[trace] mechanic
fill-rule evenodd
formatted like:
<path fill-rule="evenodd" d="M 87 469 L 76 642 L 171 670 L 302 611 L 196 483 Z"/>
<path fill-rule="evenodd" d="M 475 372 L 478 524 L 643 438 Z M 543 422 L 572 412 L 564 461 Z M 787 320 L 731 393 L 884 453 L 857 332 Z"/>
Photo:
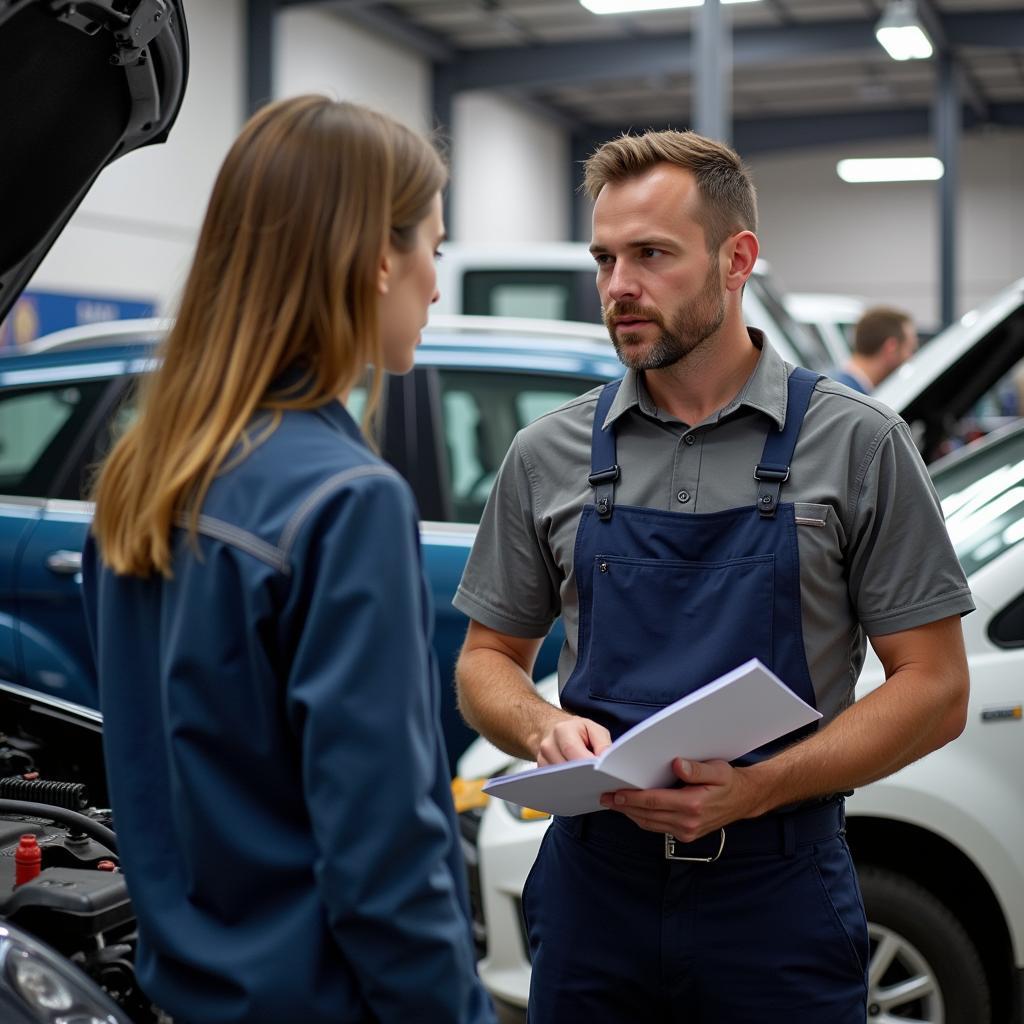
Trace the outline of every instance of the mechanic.
<path fill-rule="evenodd" d="M 123 866 L 138 919 L 138 980 L 149 996 L 176 1020 L 193 1024 L 335 1024 L 346 1021 L 494 1024 L 493 1010 L 476 974 L 466 885 L 439 725 L 439 686 L 431 651 L 429 595 L 420 565 L 417 514 L 409 486 L 371 451 L 342 402 L 373 366 L 367 408 L 372 411 L 384 372 L 407 373 L 436 289 L 435 255 L 444 232 L 440 192 L 447 174 L 434 148 L 402 125 L 356 105 L 306 95 L 266 106 L 243 128 L 218 175 L 177 319 L 144 395 L 137 421 L 117 444 L 98 477 L 95 526 L 84 556 L 83 589 L 98 671 L 107 768 Z"/>
<path fill-rule="evenodd" d="M 893 307 L 877 306 L 865 310 L 855 326 L 853 353 L 844 366 L 829 376 L 863 394 L 871 394 L 878 385 L 913 356 L 918 347 L 918 339 L 913 319 L 909 313 Z"/>
<path fill-rule="evenodd" d="M 863 906 L 845 837 L 842 793 L 892 772 L 956 737 L 964 726 L 969 683 L 959 617 L 974 607 L 925 468 L 902 420 L 877 402 L 784 362 L 761 332 L 743 325 L 740 294 L 758 256 L 755 192 L 747 171 L 731 148 L 692 133 L 669 131 L 617 138 L 586 162 L 586 188 L 594 200 L 592 248 L 607 329 L 626 370 L 624 378 L 563 405 L 520 431 L 506 456 L 454 603 L 472 619 L 456 672 L 461 706 L 468 721 L 504 751 L 545 764 L 594 755 L 647 715 L 755 656 L 824 715 L 819 728 L 760 750 L 736 763 L 674 761 L 678 788 L 605 794 L 606 812 L 553 821 L 522 894 L 533 958 L 529 1021 L 860 1024 L 866 1019 L 868 938 Z M 560 613 L 567 633 L 559 664 L 561 709 L 539 698 L 529 677 L 541 640 Z M 854 705 L 853 695 L 868 635 L 886 671 L 886 683 Z"/>

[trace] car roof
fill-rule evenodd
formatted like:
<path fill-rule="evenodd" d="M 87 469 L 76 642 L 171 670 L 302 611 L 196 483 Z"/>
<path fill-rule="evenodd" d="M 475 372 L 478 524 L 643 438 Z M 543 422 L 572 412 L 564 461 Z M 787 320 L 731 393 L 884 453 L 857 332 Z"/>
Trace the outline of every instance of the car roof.
<path fill-rule="evenodd" d="M 497 317 L 438 315 L 428 324 L 417 352 L 417 362 L 434 365 L 489 365 L 508 368 L 545 369 L 569 373 L 596 372 L 609 378 L 623 371 L 603 326 L 593 324 Z M 100 372 L 112 375 L 126 371 L 125 361 L 152 357 L 155 348 L 173 323 L 170 319 L 152 318 L 106 322 L 75 327 L 40 338 L 18 353 L 0 356 L 0 386 L 52 378 L 63 366 L 84 374 Z"/>

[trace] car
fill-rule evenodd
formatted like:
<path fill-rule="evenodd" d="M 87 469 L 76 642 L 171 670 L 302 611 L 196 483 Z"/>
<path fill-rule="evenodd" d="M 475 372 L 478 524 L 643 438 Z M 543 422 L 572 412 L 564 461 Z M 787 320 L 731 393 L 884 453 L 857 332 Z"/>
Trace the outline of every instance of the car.
<path fill-rule="evenodd" d="M 132 413 L 133 383 L 149 369 L 170 321 L 146 320 L 82 326 L 39 339 L 27 353 L 0 358 L 0 587 L 0 679 L 79 704 L 93 703 L 94 672 L 79 591 L 81 552 L 93 512 L 87 497 L 92 470 Z M 435 608 L 434 646 L 443 683 L 443 725 L 452 771 L 457 757 L 475 736 L 456 712 L 453 689 L 454 665 L 468 622 L 451 604 L 491 484 L 516 431 L 540 414 L 623 372 L 602 326 L 589 324 L 437 315 L 425 331 L 410 375 L 387 378 L 379 414 L 380 453 L 408 479 L 420 507 L 422 550 Z M 537 661 L 540 676 L 554 669 L 561 634 L 553 634 Z M 355 388 L 348 404 L 358 419 L 365 399 L 365 388 Z"/>
<path fill-rule="evenodd" d="M 827 352 L 832 367 L 842 367 L 851 356 L 854 339 L 854 329 L 858 320 L 867 307 L 867 302 L 862 297 L 839 294 L 815 293 L 790 293 L 785 296 L 785 306 L 790 315 L 818 340 Z"/>
<path fill-rule="evenodd" d="M 901 413 L 907 421 L 926 460 L 930 462 L 1024 415 L 1024 277 L 1011 283 L 921 347 L 915 355 L 881 383 L 873 396 Z"/>
<path fill-rule="evenodd" d="M 106 803 L 98 715 L 55 698 L 20 690 L 11 677 L 33 635 L 16 629 L 22 602 L 36 600 L 17 573 L 22 543 L 47 514 L 39 503 L 15 494 L 0 498 L 6 525 L 0 535 L 0 724 L 0 1018 L 7 1024 L 156 1022 L 158 1016 L 134 983 L 135 922 L 123 877 L 117 869 L 117 846 Z M 139 148 L 166 140 L 179 112 L 188 75 L 188 35 L 180 0 L 74 3 L 69 0 L 5 0 L 0 3 L 0 152 L 0 193 L 7 204 L 0 244 L 0 319 L 1 323 L 97 176 L 112 161 Z M 68 453 L 75 448 L 75 381 L 65 391 L 20 409 L 25 419 L 7 419 L 0 459 L 0 475 L 5 482 L 23 477 L 21 470 L 55 438 L 31 433 L 45 423 L 64 423 Z M 24 847 L 24 872 L 34 873 L 35 849 L 39 849 L 41 873 L 17 885 L 17 848 Z M 70 579 L 69 553 L 61 551 L 45 571 Z M 55 467 L 37 464 L 43 474 Z"/>
<path fill-rule="evenodd" d="M 973 687 L 967 726 L 958 740 L 889 777 L 857 791 L 848 801 L 847 836 L 858 868 L 868 914 L 872 956 L 869 972 L 871 1020 L 912 1020 L 929 1024 L 1002 1024 L 1021 1020 L 1020 996 L 1024 982 L 1024 807 L 1019 784 L 1024 772 L 1024 423 L 1015 423 L 935 464 L 931 469 L 953 543 L 967 573 L 978 609 L 963 620 Z M 456 785 L 464 850 L 471 872 L 477 933 L 481 938 L 480 975 L 496 999 L 524 1007 L 529 983 L 529 954 L 520 901 L 522 887 L 550 819 L 481 793 L 481 783 L 490 777 L 527 768 L 480 739 L 462 756 Z M 856 693 L 860 698 L 884 680 L 881 665 L 870 650 Z M 537 685 L 546 698 L 557 703 L 557 682 L 553 676 Z"/>
<path fill-rule="evenodd" d="M 442 258 L 438 268 L 439 312 L 541 318 L 601 323 L 601 308 L 596 286 L 596 263 L 586 244 L 578 242 L 519 244 L 478 244 L 449 242 L 442 245 Z M 826 347 L 791 316 L 774 281 L 769 263 L 759 258 L 743 293 L 743 312 L 747 323 L 763 330 L 787 361 L 825 371 L 834 363 Z"/>

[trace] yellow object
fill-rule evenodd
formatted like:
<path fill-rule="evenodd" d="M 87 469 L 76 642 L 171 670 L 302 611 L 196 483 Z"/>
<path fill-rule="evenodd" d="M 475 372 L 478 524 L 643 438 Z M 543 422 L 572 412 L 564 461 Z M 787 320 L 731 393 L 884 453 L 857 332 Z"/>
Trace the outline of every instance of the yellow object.
<path fill-rule="evenodd" d="M 489 800 L 489 796 L 483 792 L 483 786 L 487 780 L 482 778 L 478 779 L 464 779 L 459 776 L 452 779 L 451 787 L 456 813 L 460 814 L 466 811 L 486 806 Z"/>
<path fill-rule="evenodd" d="M 525 807 L 523 807 L 520 812 L 520 817 L 524 820 L 543 820 L 550 817 L 549 813 L 534 809 Z"/>

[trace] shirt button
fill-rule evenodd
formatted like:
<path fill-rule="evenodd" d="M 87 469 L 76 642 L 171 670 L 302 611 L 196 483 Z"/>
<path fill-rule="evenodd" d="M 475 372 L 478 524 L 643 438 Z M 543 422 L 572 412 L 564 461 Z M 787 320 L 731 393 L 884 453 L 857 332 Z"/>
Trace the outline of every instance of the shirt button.
<path fill-rule="evenodd" d="M 685 490 L 681 490 L 677 495 L 678 501 L 682 503 L 687 503 L 690 499 L 691 496 L 689 492 Z"/>
<path fill-rule="evenodd" d="M 691 446 L 695 443 L 695 438 L 693 434 L 688 434 L 684 436 L 684 441 L 686 445 Z"/>

